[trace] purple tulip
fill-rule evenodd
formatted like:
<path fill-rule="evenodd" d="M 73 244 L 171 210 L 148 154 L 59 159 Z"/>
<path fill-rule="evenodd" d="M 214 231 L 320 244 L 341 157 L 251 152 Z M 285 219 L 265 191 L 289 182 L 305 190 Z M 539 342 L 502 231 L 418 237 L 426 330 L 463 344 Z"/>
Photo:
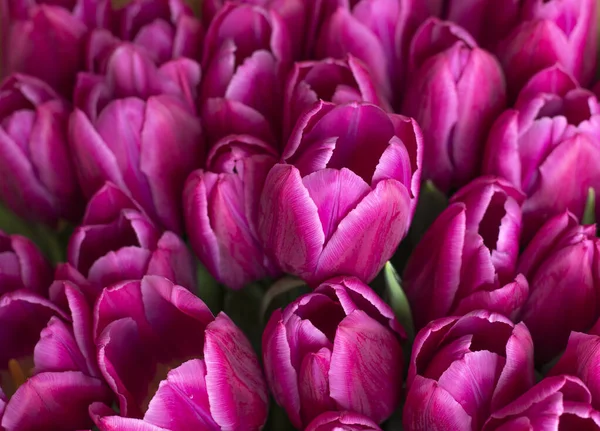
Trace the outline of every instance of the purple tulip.
<path fill-rule="evenodd" d="M 501 408 L 529 389 L 534 384 L 533 345 L 529 332 L 523 323 L 515 325 L 502 315 L 483 311 L 476 311 L 461 317 L 448 317 L 433 321 L 420 331 L 415 338 L 407 380 L 407 397 L 403 412 L 404 429 L 408 431 L 431 430 L 463 431 L 480 430 L 490 413 Z"/>
<path fill-rule="evenodd" d="M 529 79 L 539 71 L 558 63 L 571 73 L 584 85 L 590 84 L 595 72 L 597 53 L 597 0 L 525 0 L 522 6 L 520 17 L 521 22 L 498 47 L 497 53 L 506 73 L 507 83 L 511 94 L 516 95 Z"/>
<path fill-rule="evenodd" d="M 381 423 L 390 416 L 397 406 L 400 399 L 403 371 L 401 342 L 405 337 L 404 331 L 397 321 L 391 308 L 386 304 L 366 285 L 355 277 L 339 277 L 323 283 L 312 293 L 302 296 L 283 310 L 279 309 L 273 313 L 263 334 L 262 349 L 267 382 L 277 403 L 283 407 L 295 428 L 303 429 L 320 414 L 333 410 L 349 410 L 363 415 L 377 423 Z"/>
<path fill-rule="evenodd" d="M 188 59 L 174 60 L 157 69 L 142 52 L 129 45 L 121 45 L 110 56 L 106 64 L 106 77 L 87 74 L 79 74 L 75 97 L 77 107 L 70 118 L 70 139 L 78 175 L 85 195 L 90 198 L 107 180 L 112 182 L 130 194 L 144 209 L 153 220 L 166 228 L 178 233 L 182 232 L 181 196 L 185 180 L 191 171 L 201 166 L 204 154 L 201 125 L 192 106 L 193 92 L 200 79 L 199 65 Z"/>
<path fill-rule="evenodd" d="M 4 179 L 0 183 L 0 198 L 7 206 L 21 217 L 54 225 L 63 217 L 76 222 L 82 213 L 81 193 L 77 183 L 69 152 L 67 140 L 67 132 L 69 109 L 65 101 L 58 96 L 47 84 L 35 78 L 24 75 L 13 75 L 4 81 L 0 87 L 0 173 Z"/>
<path fill-rule="evenodd" d="M 266 421 L 268 408 L 267 391 L 258 361 L 242 331 L 223 313 L 214 317 L 206 305 L 186 289 L 158 276 L 146 276 L 140 281 L 129 281 L 118 284 L 104 290 L 96 303 L 94 315 L 94 328 L 100 368 L 109 385 L 116 394 L 121 416 L 95 406 L 92 413 L 100 430 L 135 430 L 146 429 L 178 431 L 197 429 L 260 430 Z"/>
<path fill-rule="evenodd" d="M 250 282 L 258 280 L 268 275 L 272 277 L 278 275 L 278 270 L 265 255 L 257 234 L 257 215 L 260 197 L 266 177 L 270 169 L 277 162 L 277 153 L 273 148 L 264 142 L 252 137 L 243 135 L 230 135 L 216 143 L 208 156 L 206 169 L 193 172 L 188 179 L 184 191 L 184 209 L 187 231 L 194 252 L 213 276 L 220 282 L 233 289 L 239 289 Z"/>
<path fill-rule="evenodd" d="M 365 66 L 361 61 L 349 55 L 345 60 L 340 60 L 328 58 L 323 60 L 300 62 L 295 63 L 287 81 L 284 97 L 284 138 L 287 139 L 298 120 L 304 114 L 320 100 L 340 104 L 352 102 L 368 102 L 380 106 L 387 111 L 392 110 L 379 95 Z"/>
<path fill-rule="evenodd" d="M 32 75 L 46 82 L 65 96 L 71 96 L 76 73 L 84 68 L 84 49 L 88 29 L 109 26 L 111 19 L 110 0 L 41 1 L 29 0 L 2 0 L 0 10 L 2 17 L 2 51 L 4 63 L 2 70 L 4 74 L 20 73 Z"/>
<path fill-rule="evenodd" d="M 590 392 L 580 380 L 572 376 L 565 375 L 545 378 L 527 392 L 505 407 L 493 413 L 483 427 L 483 431 L 539 430 L 549 431 L 572 430 L 600 430 L 600 413 L 592 408 L 590 404 L 591 399 Z"/>
<path fill-rule="evenodd" d="M 0 296 L 6 293 L 22 289 L 36 293 L 42 296 L 47 296 L 49 287 L 52 280 L 52 268 L 36 246 L 28 239 L 19 235 L 8 235 L 0 230 Z"/>
<path fill-rule="evenodd" d="M 473 38 L 463 29 L 453 24 L 432 18 L 422 25 L 412 41 L 409 59 L 412 80 L 409 85 L 403 111 L 408 115 L 414 117 L 423 130 L 424 142 L 423 178 L 431 179 L 440 190 L 446 191 L 461 187 L 478 175 L 482 153 L 489 128 L 505 107 L 505 84 L 501 67 L 493 55 L 478 47 Z"/>
<path fill-rule="evenodd" d="M 93 302 L 103 288 L 122 281 L 140 279 L 146 274 L 163 276 L 191 290 L 195 290 L 195 268 L 193 259 L 184 242 L 175 234 L 169 231 L 163 232 L 156 227 L 133 201 L 113 184 L 108 183 L 91 198 L 81 225 L 77 227 L 70 238 L 67 252 L 68 256 L 68 263 L 59 265 L 55 278 L 68 280 L 79 286 Z"/>
<path fill-rule="evenodd" d="M 353 431 L 381 431 L 381 428 L 369 418 L 353 412 L 340 412 L 335 411 L 324 413 L 315 418 L 305 429 L 305 431 L 332 431 L 336 430 Z"/>
<path fill-rule="evenodd" d="M 261 200 L 259 233 L 265 247 L 280 268 L 305 280 L 313 285 L 337 275 L 354 275 L 366 282 L 371 281 L 392 255 L 408 229 L 419 193 L 422 156 L 421 132 L 414 120 L 394 114 L 388 114 L 375 105 L 360 103 L 337 105 L 320 101 L 298 122 L 283 153 L 283 158 L 288 164 L 276 164 L 267 177 Z"/>
<path fill-rule="evenodd" d="M 590 334 L 575 332 L 571 332 L 566 349 L 558 362 L 550 371 L 548 375 L 552 376 L 566 374 L 579 377 L 589 390 L 591 395 L 591 403 L 594 409 L 598 410 L 600 407 L 600 376 L 596 371 L 598 362 L 600 364 L 600 336 L 590 331 Z"/>
<path fill-rule="evenodd" d="M 516 317 L 528 294 L 528 284 L 526 279 L 516 271 L 521 225 L 521 206 L 524 197 L 507 182 L 493 177 L 480 177 L 455 194 L 449 206 L 438 217 L 412 252 L 403 275 L 403 287 L 411 306 L 416 328 L 420 329 L 432 320 L 441 317 L 463 315 L 478 308 L 500 313 L 510 318 Z"/>
<path fill-rule="evenodd" d="M 207 31 L 202 63 L 204 71 L 201 96 L 202 117 L 207 130 L 209 142 L 213 143 L 230 134 L 248 134 L 272 143 L 277 142 L 281 129 L 281 113 L 283 84 L 291 64 L 291 46 L 286 27 L 277 14 L 261 7 L 244 4 L 227 3 L 218 13 L 212 21 Z"/>
<path fill-rule="evenodd" d="M 48 301 L 32 293 L 22 290 L 5 294 L 0 301 L 0 358 L 0 369 L 3 375 L 1 385 L 5 404 L 0 426 L 4 431 L 75 430 L 91 427 L 92 421 L 88 413 L 88 406 L 95 402 L 111 402 L 110 390 L 103 381 L 96 363 L 92 334 L 91 312 L 82 293 L 70 283 L 64 283 L 63 294 L 67 300 L 69 313 L 65 314 Z"/>
<path fill-rule="evenodd" d="M 587 331 L 600 315 L 600 307 L 598 303 L 598 288 L 600 256 L 600 239 L 596 238 L 596 229 L 595 225 L 581 226 L 573 215 L 568 212 L 554 217 L 544 224 L 519 258 L 518 272 L 523 273 L 530 283 L 530 295 L 523 307 L 520 316 L 531 332 L 536 348 L 536 360 L 541 363 L 548 361 L 565 348 L 571 331 Z"/>
<path fill-rule="evenodd" d="M 550 217 L 568 210 L 573 212 L 577 217 L 582 217 L 590 187 L 600 192 L 600 170 L 595 161 L 600 159 L 600 105 L 592 92 L 578 87 L 571 76 L 560 67 L 556 66 L 539 72 L 521 92 L 514 109 L 507 110 L 496 120 L 490 132 L 486 146 L 483 168 L 484 173 L 504 177 L 529 196 L 523 206 L 525 242 L 529 240 L 540 226 Z M 575 177 L 572 172 L 579 172 Z"/>

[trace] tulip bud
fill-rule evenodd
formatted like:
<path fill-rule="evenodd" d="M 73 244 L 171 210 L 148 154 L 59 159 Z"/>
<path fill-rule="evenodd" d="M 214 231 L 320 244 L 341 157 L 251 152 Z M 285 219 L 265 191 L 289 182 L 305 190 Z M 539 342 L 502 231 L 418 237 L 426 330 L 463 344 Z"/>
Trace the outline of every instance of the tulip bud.
<path fill-rule="evenodd" d="M 299 118 L 311 108 L 320 100 L 340 104 L 352 102 L 369 102 L 380 106 L 387 111 L 392 110 L 379 95 L 368 71 L 363 63 L 352 56 L 348 56 L 346 60 L 340 60 L 328 58 L 320 61 L 309 61 L 295 63 L 286 85 L 284 99 L 284 137 L 287 139 Z"/>
<path fill-rule="evenodd" d="M 146 276 L 140 281 L 127 281 L 104 290 L 96 303 L 94 326 L 100 368 L 109 385 L 117 395 L 121 417 L 107 407 L 93 406 L 91 414 L 100 430 L 181 429 L 222 429 L 259 431 L 266 423 L 268 408 L 268 395 L 258 360 L 242 331 L 223 312 L 214 317 L 206 305 L 186 289 L 158 276 Z"/>
<path fill-rule="evenodd" d="M 338 277 L 322 284 L 312 293 L 302 296 L 283 310 L 276 310 L 271 317 L 263 335 L 262 347 L 265 370 L 268 384 L 275 399 L 286 411 L 293 425 L 299 429 L 303 429 L 318 416 L 330 410 L 349 410 L 365 416 L 376 423 L 381 423 L 392 414 L 399 402 L 402 384 L 402 349 L 400 343 L 405 337 L 404 331 L 397 321 L 391 308 L 380 299 L 370 288 L 355 277 Z"/>
<path fill-rule="evenodd" d="M 580 380 L 572 376 L 563 375 L 555 377 L 549 377 L 544 379 L 524 394 L 505 407 L 493 413 L 483 427 L 483 431 L 502 431 L 526 429 L 555 431 L 564 430 L 600 430 L 600 413 L 592 408 L 590 404 L 591 398 L 589 391 Z"/>
<path fill-rule="evenodd" d="M 510 94 L 516 95 L 529 79 L 538 72 L 557 63 L 574 75 L 584 86 L 590 84 L 595 72 L 597 55 L 596 51 L 597 41 L 597 0 L 528 0 L 522 3 L 521 22 L 499 45 L 496 51 L 505 71 Z"/>
<path fill-rule="evenodd" d="M 52 280 L 52 270 L 50 265 L 33 242 L 26 238 L 19 235 L 8 235 L 0 230 L 0 296 L 9 292 L 22 289 L 44 296 L 48 296 L 48 288 Z"/>
<path fill-rule="evenodd" d="M 381 431 L 381 428 L 374 422 L 368 418 L 353 412 L 326 412 L 315 418 L 308 426 L 305 430 L 308 431 L 327 431 L 341 429 L 339 430 L 352 431 Z"/>
<path fill-rule="evenodd" d="M 277 154 L 271 146 L 253 137 L 231 135 L 217 142 L 208 156 L 206 169 L 193 172 L 188 179 L 184 192 L 184 211 L 188 235 L 193 249 L 204 265 L 216 279 L 231 288 L 238 289 L 248 283 L 262 278 L 268 275 L 276 276 L 278 271 L 266 256 L 259 242 L 257 232 L 257 214 L 260 196 L 267 173 L 277 160 Z"/>
<path fill-rule="evenodd" d="M 473 38 L 463 29 L 451 23 L 431 19 L 422 25 L 412 41 L 409 60 L 412 80 L 409 86 L 403 112 L 414 117 L 423 129 L 424 137 L 424 178 L 433 180 L 436 186 L 445 192 L 462 186 L 477 176 L 487 133 L 492 123 L 505 107 L 505 83 L 500 65 L 490 53 L 478 47 Z"/>
<path fill-rule="evenodd" d="M 497 119 L 489 133 L 483 164 L 484 173 L 503 177 L 527 194 L 528 198 L 523 206 L 525 242 L 529 240 L 540 226 L 550 217 L 568 210 L 581 219 L 585 208 L 589 187 L 600 192 L 600 169 L 595 161 L 600 159 L 600 105 L 593 93 L 579 87 L 570 75 L 556 66 L 539 72 L 521 92 L 514 109 L 507 110 Z M 583 173 L 574 177 L 573 172 Z"/>
<path fill-rule="evenodd" d="M 320 102 L 297 123 L 283 153 L 283 158 L 288 164 L 275 164 L 267 177 L 261 200 L 259 220 L 259 233 L 266 250 L 283 271 L 296 275 L 314 285 L 328 278 L 341 274 L 354 275 L 367 282 L 372 280 L 391 256 L 399 243 L 405 236 L 412 218 L 419 190 L 422 147 L 420 131 L 414 120 L 394 114 L 387 114 L 375 105 L 354 103 L 341 105 Z"/>
<path fill-rule="evenodd" d="M 544 224 L 519 258 L 518 271 L 524 274 L 530 284 L 530 295 L 523 307 L 520 316 L 531 332 L 536 348 L 536 360 L 541 363 L 547 362 L 565 348 L 571 331 L 587 331 L 600 315 L 598 300 L 598 273 L 600 240 L 595 237 L 596 229 L 594 225 L 581 226 L 573 215 L 568 212 L 554 217 Z"/>
<path fill-rule="evenodd" d="M 200 77 L 198 65 L 186 58 L 165 64 L 158 71 L 151 62 L 144 61 L 144 54 L 124 45 L 112 53 L 112 61 L 107 62 L 107 76 L 103 78 L 87 74 L 79 74 L 75 99 L 78 105 L 70 118 L 70 140 L 80 182 L 85 195 L 90 197 L 107 181 L 112 182 L 132 196 L 155 222 L 179 234 L 182 230 L 181 196 L 185 180 L 191 171 L 199 166 L 204 158 L 201 124 L 189 102 L 194 98 L 191 92 Z"/>
<path fill-rule="evenodd" d="M 440 317 L 462 315 L 474 310 L 483 309 L 500 313 L 510 318 L 516 316 L 528 296 L 528 284 L 526 279 L 515 271 L 519 249 L 519 240 L 521 228 L 521 207 L 524 197 L 507 182 L 493 177 L 480 177 L 456 193 L 453 197 L 450 204 L 434 222 L 414 249 L 406 266 L 403 277 L 403 288 L 409 300 L 417 329 L 424 327 L 430 321 Z"/>
<path fill-rule="evenodd" d="M 195 271 L 193 259 L 184 242 L 171 231 L 162 232 L 155 226 L 135 203 L 114 185 L 108 183 L 91 198 L 81 225 L 75 229 L 69 241 L 67 268 L 61 268 L 60 273 L 83 289 L 87 287 L 92 290 L 85 293 L 93 300 L 103 288 L 124 280 L 139 279 L 147 274 L 163 276 L 191 290 L 195 290 Z M 77 272 L 86 280 L 80 284 Z"/>
<path fill-rule="evenodd" d="M 67 140 L 67 130 L 69 109 L 65 101 L 58 96 L 47 84 L 35 78 L 24 75 L 13 75 L 4 81 L 0 87 L 0 173 L 3 179 L 0 183 L 0 198 L 7 206 L 21 217 L 54 225 L 63 217 L 76 222 L 82 213 L 80 192 L 71 160 Z"/>
<path fill-rule="evenodd" d="M 433 321 L 420 331 L 415 338 L 407 380 L 407 397 L 403 412 L 403 428 L 408 431 L 430 430 L 469 431 L 481 428 L 491 412 L 498 410 L 529 389 L 534 383 L 533 344 L 529 333 L 523 322 L 516 325 L 501 315 L 484 311 L 476 311 L 461 317 L 448 317 Z"/>
<path fill-rule="evenodd" d="M 280 17 L 275 13 L 258 6 L 228 3 L 216 15 L 207 31 L 202 63 L 204 71 L 201 96 L 202 117 L 207 129 L 208 141 L 212 143 L 230 134 L 248 134 L 274 144 L 281 134 L 281 112 L 283 85 L 291 63 L 291 48 L 289 35 Z"/>

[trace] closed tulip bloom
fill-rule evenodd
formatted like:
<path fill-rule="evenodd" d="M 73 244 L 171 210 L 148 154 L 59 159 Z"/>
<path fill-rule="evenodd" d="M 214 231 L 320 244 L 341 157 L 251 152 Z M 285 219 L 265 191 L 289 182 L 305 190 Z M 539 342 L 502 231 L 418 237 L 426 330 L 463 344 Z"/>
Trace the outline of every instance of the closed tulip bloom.
<path fill-rule="evenodd" d="M 461 187 L 479 174 L 480 163 L 488 131 L 493 122 L 505 107 L 506 100 L 504 79 L 501 67 L 493 55 L 478 47 L 474 39 L 463 29 L 449 22 L 443 22 L 433 18 L 422 25 L 412 41 L 409 59 L 411 72 L 409 77 L 410 81 L 402 111 L 415 118 L 423 130 L 424 144 L 423 178 L 431 179 L 440 190 L 447 191 Z"/>
<path fill-rule="evenodd" d="M 82 211 L 82 198 L 70 156 L 67 139 L 69 108 L 65 100 L 61 98 L 45 83 L 33 77 L 17 74 L 6 79 L 0 87 L 0 173 L 4 179 L 0 183 L 0 198 L 7 206 L 21 217 L 54 225 L 62 218 L 77 221 Z"/>
<path fill-rule="evenodd" d="M 420 331 L 415 338 L 407 380 L 407 397 L 403 412 L 403 428 L 408 431 L 430 430 L 465 431 L 479 430 L 491 413 L 503 407 L 529 389 L 534 384 L 533 345 L 529 332 L 523 322 L 516 325 L 503 316 L 485 311 L 476 311 L 461 317 L 448 317 L 433 321 Z"/>
<path fill-rule="evenodd" d="M 42 296 L 47 296 L 49 287 L 52 280 L 52 269 L 50 265 L 33 242 L 26 238 L 19 235 L 8 235 L 0 230 L 0 295 L 13 291 L 23 289 L 36 293 Z"/>
<path fill-rule="evenodd" d="M 93 426 L 88 410 L 89 405 L 95 402 L 110 402 L 112 393 L 101 377 L 96 361 L 91 330 L 91 312 L 83 294 L 73 285 L 65 283 L 61 289 L 68 305 L 66 314 L 47 300 L 25 290 L 16 291 L 3 295 L 0 301 L 0 352 L 0 370 L 2 391 L 5 405 L 3 414 L 0 418 L 0 427 L 7 431 L 34 431 L 38 430 L 59 431 L 74 431 Z"/>
<path fill-rule="evenodd" d="M 336 430 L 353 431 L 381 431 L 381 428 L 374 422 L 370 419 L 354 412 L 336 412 L 334 411 L 321 414 L 312 421 L 305 430 L 308 431 L 332 431 Z"/>
<path fill-rule="evenodd" d="M 287 163 L 276 164 L 268 174 L 261 199 L 259 234 L 268 253 L 284 271 L 298 276 L 313 285 L 336 275 L 354 275 L 367 282 L 371 281 L 394 252 L 398 244 L 406 235 L 414 210 L 419 191 L 422 156 L 421 132 L 414 120 L 394 114 L 388 114 L 375 105 L 360 103 L 336 105 L 319 101 L 297 124 L 283 153 L 283 158 Z"/>
<path fill-rule="evenodd" d="M 158 276 L 146 276 L 140 281 L 127 281 L 105 289 L 96 303 L 94 315 L 94 327 L 100 370 L 117 396 L 120 415 L 103 406 L 93 406 L 92 413 L 100 430 L 159 430 L 182 431 L 192 429 L 255 431 L 261 430 L 266 421 L 268 408 L 268 395 L 258 360 L 242 331 L 223 313 L 214 316 L 203 302 L 186 289 Z"/>
<path fill-rule="evenodd" d="M 288 138 L 298 119 L 320 100 L 340 104 L 352 102 L 369 102 L 380 106 L 386 110 L 392 111 L 384 100 L 380 97 L 368 71 L 363 63 L 354 57 L 350 55 L 344 60 L 328 58 L 323 60 L 300 62 L 295 63 L 286 84 L 284 99 L 284 137 Z"/>
<path fill-rule="evenodd" d="M 507 110 L 497 119 L 489 133 L 483 165 L 484 173 L 504 177 L 528 196 L 523 208 L 526 242 L 530 239 L 538 228 L 550 217 L 568 210 L 581 219 L 586 204 L 589 187 L 600 192 L 600 170 L 595 161 L 600 159 L 600 105 L 593 93 L 579 87 L 565 70 L 556 66 L 539 72 L 522 91 L 514 109 Z M 578 171 L 576 176 L 571 174 Z"/>
<path fill-rule="evenodd" d="M 267 258 L 257 235 L 257 214 L 260 197 L 266 176 L 277 160 L 277 154 L 273 148 L 264 142 L 246 135 L 231 135 L 217 142 L 208 155 L 206 169 L 193 172 L 188 179 L 184 191 L 184 212 L 188 234 L 193 249 L 204 265 L 217 280 L 231 288 L 238 289 L 250 282 L 269 276 L 275 276 L 279 273 L 273 263 Z"/>
<path fill-rule="evenodd" d="M 539 430 L 549 431 L 572 430 L 600 430 L 600 413 L 592 408 L 590 392 L 580 380 L 572 376 L 562 375 L 544 379 L 524 394 L 505 407 L 493 413 L 484 426 L 483 431 Z"/>
<path fill-rule="evenodd" d="M 69 241 L 67 253 L 69 261 L 56 271 L 59 279 L 63 277 L 80 286 L 91 299 L 95 298 L 103 288 L 124 280 L 139 279 L 147 274 L 163 276 L 191 290 L 195 290 L 195 272 L 193 259 L 183 240 L 172 232 L 159 230 L 132 200 L 113 184 L 108 183 L 90 199 L 82 224 L 75 229 Z"/>
<path fill-rule="evenodd" d="M 403 371 L 401 342 L 405 337 L 404 331 L 397 321 L 391 308 L 380 299 L 370 288 L 355 277 L 338 277 L 322 284 L 312 293 L 302 296 L 284 309 L 275 310 L 263 334 L 262 347 L 266 378 L 276 402 L 284 408 L 293 425 L 299 429 L 303 429 L 320 414 L 329 411 L 353 411 L 365 416 L 376 423 L 381 423 L 390 416 L 397 406 L 400 399 Z"/>
<path fill-rule="evenodd" d="M 445 316 L 460 315 L 479 309 L 498 312 L 510 318 L 516 317 L 528 294 L 528 284 L 526 278 L 516 272 L 521 226 L 521 207 L 524 197 L 506 181 L 492 177 L 480 177 L 457 192 L 453 197 L 449 206 L 437 218 L 414 249 L 406 266 L 403 276 L 403 287 L 411 306 L 416 327 L 421 328 L 434 319 Z"/>
<path fill-rule="evenodd" d="M 575 217 L 569 213 L 564 213 L 551 219 L 544 224 L 519 258 L 518 271 L 524 274 L 530 283 L 530 295 L 523 307 L 520 316 L 531 332 L 536 348 L 536 361 L 543 363 L 549 361 L 567 346 L 567 341 L 571 331 L 588 331 L 600 316 L 598 301 L 598 273 L 600 240 L 596 236 L 596 229 L 595 225 L 581 226 Z"/>
<path fill-rule="evenodd" d="M 79 179 L 85 195 L 90 198 L 106 181 L 112 182 L 132 196 L 144 209 L 151 218 L 163 227 L 178 233 L 182 232 L 181 196 L 185 180 L 189 173 L 201 165 L 204 155 L 202 127 L 193 107 L 193 88 L 199 83 L 200 73 L 197 64 L 188 59 L 181 59 L 165 64 L 159 69 L 146 60 L 144 53 L 126 44 L 115 50 L 107 64 L 107 75 L 103 77 L 80 73 L 77 85 L 75 99 L 78 106 L 70 117 L 70 141 Z"/>
<path fill-rule="evenodd" d="M 505 71 L 510 93 L 516 95 L 521 87 L 537 72 L 558 63 L 572 74 L 584 85 L 590 84 L 595 72 L 597 53 L 597 2 L 593 0 L 528 0 L 523 2 L 520 18 L 521 22 L 498 47 L 496 51 Z"/>
<path fill-rule="evenodd" d="M 202 116 L 211 144 L 228 134 L 249 134 L 274 144 L 279 141 L 282 120 L 281 109 L 283 85 L 291 64 L 291 48 L 289 34 L 279 15 L 262 7 L 245 4 L 227 3 L 216 15 L 207 31 L 202 63 L 204 74 L 201 95 Z"/>

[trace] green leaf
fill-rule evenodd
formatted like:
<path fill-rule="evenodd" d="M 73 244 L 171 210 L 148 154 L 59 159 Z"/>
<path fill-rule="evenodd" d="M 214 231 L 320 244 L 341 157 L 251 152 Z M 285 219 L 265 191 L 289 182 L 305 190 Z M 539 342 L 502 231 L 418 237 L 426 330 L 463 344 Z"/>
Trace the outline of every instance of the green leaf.
<path fill-rule="evenodd" d="M 398 320 L 403 326 L 407 333 L 409 340 L 414 339 L 414 328 L 411 310 L 408 300 L 402 288 L 400 277 L 391 263 L 388 261 L 384 268 L 384 273 L 386 288 L 386 296 Z"/>
<path fill-rule="evenodd" d="M 265 292 L 261 302 L 260 313 L 262 323 L 266 324 L 271 313 L 277 306 L 285 306 L 303 293 L 307 293 L 309 290 L 306 286 L 305 282 L 298 278 L 290 276 L 284 276 L 271 285 L 266 292 Z"/>
<path fill-rule="evenodd" d="M 263 431 L 294 431 L 295 429 L 291 423 L 285 411 L 278 405 L 273 401 L 271 401 L 270 406 L 269 412 L 269 416 L 266 424 Z"/>
<path fill-rule="evenodd" d="M 432 181 L 428 180 L 422 184 L 419 195 L 414 217 L 409 232 L 409 237 L 411 242 L 416 245 L 427 230 L 438 216 L 448 205 L 448 198 L 440 191 L 436 188 Z"/>
<path fill-rule="evenodd" d="M 261 346 L 263 327 L 260 316 L 260 308 L 264 290 L 262 286 L 258 283 L 254 283 L 246 286 L 240 290 L 225 289 L 223 310 L 245 334 L 249 340 L 257 354 L 261 357 Z"/>
<path fill-rule="evenodd" d="M 203 264 L 196 259 L 197 271 L 196 270 L 198 291 L 196 293 L 216 316 L 223 308 L 224 294 L 224 288 L 217 282 L 203 265 Z"/>
<path fill-rule="evenodd" d="M 582 223 L 586 225 L 592 224 L 596 224 L 595 209 L 595 191 L 591 186 L 588 190 L 588 196 L 584 212 L 582 219 Z"/>

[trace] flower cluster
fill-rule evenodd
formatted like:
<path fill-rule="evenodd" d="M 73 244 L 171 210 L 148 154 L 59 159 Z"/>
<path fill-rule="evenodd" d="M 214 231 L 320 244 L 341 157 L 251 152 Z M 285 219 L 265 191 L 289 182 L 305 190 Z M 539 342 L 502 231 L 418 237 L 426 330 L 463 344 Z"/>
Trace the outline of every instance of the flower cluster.
<path fill-rule="evenodd" d="M 126 0 L 0 0 L 0 431 L 289 431 L 417 431 L 600 430 L 600 241 L 595 224 L 600 205 L 600 82 L 595 86 L 600 5 L 596 0 L 205 0 Z"/>

